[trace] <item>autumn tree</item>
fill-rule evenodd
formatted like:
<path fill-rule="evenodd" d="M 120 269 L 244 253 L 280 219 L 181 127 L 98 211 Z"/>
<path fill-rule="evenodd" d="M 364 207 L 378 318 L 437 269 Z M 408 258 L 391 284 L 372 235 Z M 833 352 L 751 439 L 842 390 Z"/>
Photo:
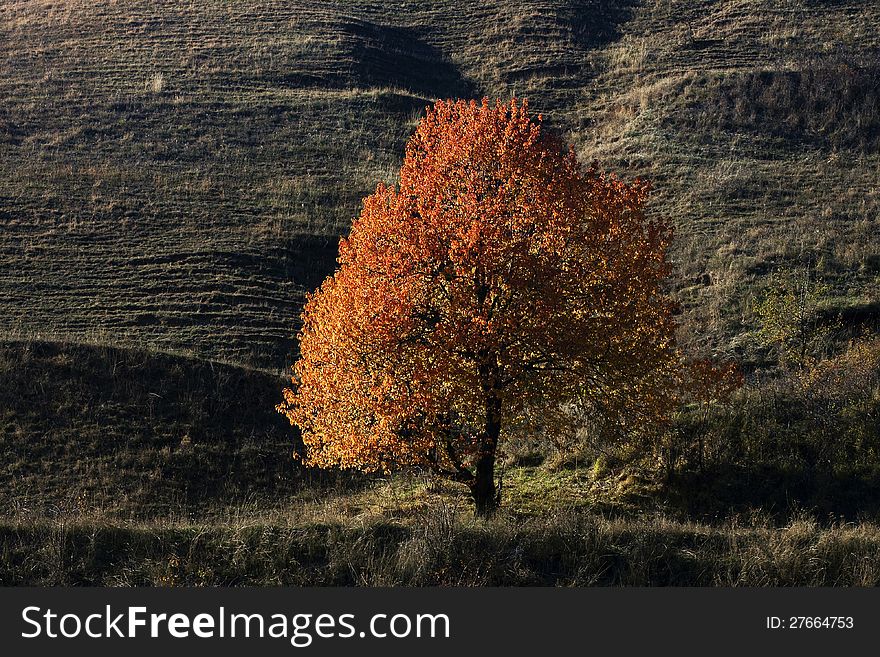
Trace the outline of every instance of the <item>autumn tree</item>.
<path fill-rule="evenodd" d="M 306 301 L 292 383 L 278 408 L 301 430 L 307 465 L 376 471 L 415 466 L 468 486 L 478 514 L 491 514 L 501 499 L 495 484 L 496 454 L 507 435 L 527 421 L 547 436 L 566 429 L 586 411 L 627 424 L 664 419 L 672 402 L 667 376 L 675 361 L 671 304 L 659 287 L 668 270 L 664 254 L 671 235 L 666 223 L 645 217 L 646 183 L 627 184 L 579 164 L 572 149 L 542 127 L 542 117 L 529 115 L 526 102 L 494 103 L 439 101 L 428 111 L 407 146 L 397 185 L 379 184 L 339 248 L 338 269 Z"/>

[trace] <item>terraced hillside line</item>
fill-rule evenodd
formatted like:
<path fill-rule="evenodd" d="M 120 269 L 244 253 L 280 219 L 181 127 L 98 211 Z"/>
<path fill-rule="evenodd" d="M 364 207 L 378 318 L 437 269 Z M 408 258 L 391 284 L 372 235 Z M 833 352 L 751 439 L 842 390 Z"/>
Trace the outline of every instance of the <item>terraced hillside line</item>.
<path fill-rule="evenodd" d="M 644 2 L 621 27 L 621 37 L 602 52 L 604 70 L 592 86 L 585 87 L 575 136 L 584 159 L 595 159 L 627 176 L 644 176 L 654 181 L 654 211 L 675 221 L 678 236 L 672 254 L 680 269 L 674 283 L 685 308 L 682 338 L 707 352 L 722 352 L 749 360 L 756 348 L 751 302 L 760 294 L 767 273 L 802 266 L 833 285 L 833 294 L 826 302 L 826 313 L 855 317 L 876 327 L 880 321 L 880 168 L 877 94 L 880 8 L 872 2 L 659 2 Z"/>
<path fill-rule="evenodd" d="M 411 3 L 387 8 L 373 3 L 145 2 L 70 2 L 6 2 L 0 20 L 0 64 L 8 73 L 0 78 L 0 302 L 4 303 L 0 331 L 8 335 L 108 341 L 178 351 L 277 369 L 290 362 L 301 299 L 334 267 L 336 241 L 377 181 L 392 179 L 406 140 L 424 106 L 435 97 L 528 94 L 563 125 L 567 109 L 585 76 L 593 75 L 591 47 L 612 38 L 619 13 L 610 2 L 534 1 L 512 8 L 506 3 Z"/>
<path fill-rule="evenodd" d="M 414 3 L 219 1 L 182 3 L 175 0 L 110 2 L 20 0 L 3 3 L 0 19 L 0 138 L 0 333 L 147 345 L 279 370 L 292 360 L 297 317 L 304 294 L 333 269 L 337 240 L 378 180 L 392 181 L 405 143 L 426 103 L 445 96 L 525 96 L 577 145 L 582 156 L 629 177 L 644 175 L 655 181 L 654 209 L 678 225 L 676 289 L 685 305 L 684 333 L 708 351 L 732 351 L 747 359 L 754 355 L 750 303 L 767 272 L 805 262 L 835 284 L 829 307 L 874 318 L 878 286 L 878 156 L 866 118 L 880 113 L 860 76 L 879 51 L 880 8 L 873 2 L 668 1 L 548 0 Z M 818 82 L 812 89 L 789 79 L 821 80 L 821 70 L 842 58 L 854 62 L 851 93 L 834 126 L 821 117 L 822 89 L 838 89 Z"/>

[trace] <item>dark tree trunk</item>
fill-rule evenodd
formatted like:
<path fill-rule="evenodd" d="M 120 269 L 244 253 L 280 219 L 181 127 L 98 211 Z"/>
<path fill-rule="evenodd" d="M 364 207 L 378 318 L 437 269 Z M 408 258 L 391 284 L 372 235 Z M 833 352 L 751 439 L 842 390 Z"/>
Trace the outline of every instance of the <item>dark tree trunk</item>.
<path fill-rule="evenodd" d="M 490 517 L 498 507 L 500 502 L 500 491 L 496 490 L 495 479 L 494 475 L 496 452 L 501 430 L 500 415 L 500 400 L 494 395 L 490 395 L 487 404 L 487 410 L 485 431 L 481 447 L 481 453 L 475 465 L 474 479 L 470 485 L 472 498 L 475 504 L 475 514 L 479 517 Z"/>
<path fill-rule="evenodd" d="M 471 486 L 471 493 L 475 506 L 475 514 L 479 517 L 490 517 L 498 507 L 498 499 L 496 493 L 494 478 L 494 463 L 495 457 L 494 453 L 480 458 L 476 465 L 475 478 Z"/>

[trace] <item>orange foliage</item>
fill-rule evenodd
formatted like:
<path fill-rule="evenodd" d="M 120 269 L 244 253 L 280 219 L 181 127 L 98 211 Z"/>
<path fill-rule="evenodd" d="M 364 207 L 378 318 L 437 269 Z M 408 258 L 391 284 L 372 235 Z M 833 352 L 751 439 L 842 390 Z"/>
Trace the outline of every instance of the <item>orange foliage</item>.
<path fill-rule="evenodd" d="M 386 471 L 399 466 L 422 466 L 470 486 L 479 511 L 494 507 L 492 470 L 496 450 L 508 427 L 524 414 L 560 418 L 559 409 L 574 406 L 609 414 L 655 419 L 665 417 L 674 402 L 670 373 L 676 363 L 670 302 L 658 287 L 669 271 L 664 254 L 672 233 L 664 222 L 647 219 L 642 211 L 649 187 L 640 181 L 630 185 L 581 165 L 559 139 L 542 129 L 541 119 L 529 115 L 526 102 L 492 103 L 440 101 L 431 107 L 408 144 L 397 187 L 380 186 L 366 200 L 348 238 L 341 240 L 337 271 L 307 298 L 293 383 L 278 408 L 301 430 L 309 465 Z"/>
<path fill-rule="evenodd" d="M 732 362 L 721 363 L 706 359 L 698 359 L 684 362 L 682 370 L 683 379 L 682 384 L 682 401 L 693 403 L 706 407 L 715 402 L 727 400 L 732 394 L 744 384 L 744 376 L 738 365 Z"/>

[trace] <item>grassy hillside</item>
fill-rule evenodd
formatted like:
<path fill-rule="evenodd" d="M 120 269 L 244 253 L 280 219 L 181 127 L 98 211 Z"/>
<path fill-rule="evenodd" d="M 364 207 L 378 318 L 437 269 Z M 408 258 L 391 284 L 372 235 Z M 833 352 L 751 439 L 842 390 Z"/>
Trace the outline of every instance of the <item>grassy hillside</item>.
<path fill-rule="evenodd" d="M 644 2 L 622 29 L 622 37 L 603 53 L 606 64 L 596 85 L 588 87 L 575 136 L 584 151 L 610 168 L 654 179 L 657 211 L 674 219 L 679 235 L 673 254 L 679 266 L 678 290 L 686 309 L 684 335 L 712 350 L 732 350 L 741 357 L 751 356 L 754 321 L 750 303 L 770 272 L 804 266 L 832 285 L 825 303 L 828 314 L 840 313 L 849 327 L 876 325 L 880 306 L 880 184 L 880 107 L 878 94 L 880 42 L 877 37 L 880 9 L 872 2 Z"/>
<path fill-rule="evenodd" d="M 275 395 L 279 378 L 256 370 L 137 350 L 41 342 L 0 344 L 0 585 L 200 586 L 205 585 L 719 585 L 879 585 L 880 530 L 875 522 L 851 523 L 828 515 L 820 522 L 794 508 L 775 509 L 781 513 L 743 509 L 723 519 L 692 520 L 699 498 L 661 503 L 651 495 L 656 485 L 633 474 L 615 475 L 569 463 L 540 463 L 523 452 L 505 463 L 504 509 L 490 523 L 474 520 L 466 491 L 411 475 L 379 479 L 304 470 L 291 461 L 291 440 L 283 419 L 265 403 Z M 738 482 L 759 492 L 767 481 Z"/>
<path fill-rule="evenodd" d="M 29 343 L 0 343 L 0 505 L 8 515 L 68 517 L 83 513 L 119 518 L 193 517 L 245 506 L 265 508 L 296 506 L 307 500 L 358 487 L 354 478 L 300 468 L 292 458 L 295 445 L 288 424 L 271 406 L 281 382 L 277 377 L 248 369 L 168 355 L 106 347 L 33 342 Z"/>
<path fill-rule="evenodd" d="M 66 2 L 5 2 L 0 17 L 0 219 L 0 295 L 4 310 L 0 328 L 8 336 L 31 335 L 149 346 L 277 369 L 289 360 L 294 322 L 302 298 L 333 266 L 335 243 L 376 181 L 392 179 L 405 140 L 427 101 L 445 96 L 525 96 L 579 147 L 580 154 L 626 176 L 645 175 L 656 182 L 655 212 L 673 217 L 680 234 L 673 254 L 681 269 L 676 284 L 688 308 L 686 334 L 718 350 L 738 345 L 751 327 L 747 300 L 765 272 L 803 260 L 836 284 L 829 304 L 858 318 L 875 317 L 878 280 L 877 30 L 880 12 L 873 2 L 620 2 L 564 0 L 424 4 L 247 2 Z"/>
<path fill-rule="evenodd" d="M 520 93 L 541 96 L 537 104 L 564 110 L 589 71 L 588 47 L 611 38 L 616 11 L 597 6 L 602 19 L 586 28 L 572 5 L 537 3 L 522 14 L 502 4 L 477 8 L 460 17 L 457 2 L 413 4 L 382 11 L 370 4 L 218 2 L 163 2 L 5 2 L 0 29 L 0 58 L 7 73 L 0 82 L 0 219 L 3 223 L 0 284 L 3 332 L 146 345 L 277 368 L 288 360 L 295 318 L 304 293 L 332 269 L 337 238 L 357 212 L 360 198 L 380 180 L 392 179 L 407 137 L 424 107 L 433 97 Z"/>
<path fill-rule="evenodd" d="M 593 453 L 573 465 L 520 444 L 508 455 L 504 514 L 490 527 L 464 522 L 462 493 L 409 478 L 385 480 L 304 471 L 290 458 L 296 437 L 272 407 L 280 398 L 281 370 L 292 361 L 300 304 L 334 267 L 337 242 L 377 181 L 394 181 L 404 146 L 426 105 L 438 97 L 523 97 L 588 160 L 629 179 L 642 175 L 655 183 L 651 210 L 676 225 L 671 287 L 682 303 L 681 339 L 693 350 L 772 367 L 772 355 L 758 333 L 755 306 L 772 274 L 798 269 L 823 282 L 819 312 L 838 340 L 880 326 L 880 9 L 874 0 L 783 1 L 755 0 L 557 0 L 404 2 L 247 0 L 5 0 L 0 6 L 0 505 L 0 583 L 453 583 L 876 584 L 877 526 L 817 526 L 792 519 L 791 491 L 852 518 L 875 517 L 880 486 L 876 372 L 850 377 L 859 394 L 841 401 L 840 375 L 815 394 L 790 378 L 755 387 L 735 403 L 736 441 L 727 417 L 714 425 L 715 450 L 756 462 L 784 436 L 790 451 L 769 473 L 707 472 L 663 502 L 633 473 L 609 474 Z M 824 439 L 841 427 L 858 427 L 838 450 L 853 468 L 802 487 L 791 463 L 819 467 Z M 719 499 L 739 504 L 724 525 L 713 521 Z M 558 522 L 545 519 L 550 501 L 568 509 Z M 767 502 L 760 523 L 748 514 L 760 496 Z M 436 540 L 452 546 L 447 554 L 430 550 Z M 465 563 L 479 564 L 455 581 Z"/>

